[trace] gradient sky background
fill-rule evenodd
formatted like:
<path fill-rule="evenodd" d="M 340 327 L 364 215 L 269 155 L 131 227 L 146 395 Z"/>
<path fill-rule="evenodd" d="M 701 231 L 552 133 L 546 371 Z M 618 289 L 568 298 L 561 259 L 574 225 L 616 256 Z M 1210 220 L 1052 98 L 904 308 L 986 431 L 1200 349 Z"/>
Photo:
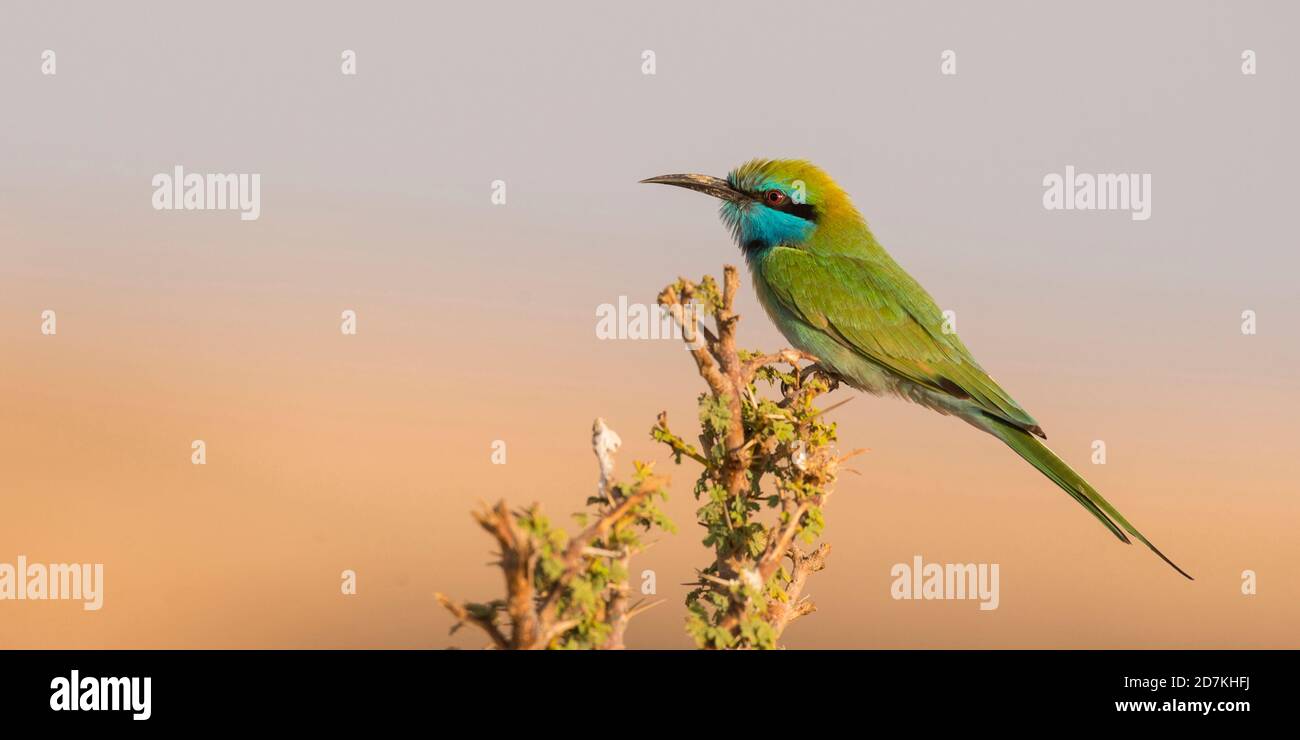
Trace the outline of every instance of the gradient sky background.
<path fill-rule="evenodd" d="M 979 361 L 1043 423 L 1058 451 L 1197 580 L 1187 583 L 1141 547 L 1125 547 L 1014 454 L 964 424 L 897 401 L 861 397 L 834 413 L 845 448 L 868 447 L 827 507 L 831 562 L 807 587 L 820 609 L 786 633 L 789 647 L 1300 647 L 1297 426 L 1300 352 L 1294 218 L 1300 157 L 1298 9 L 1293 3 L 746 3 L 567 3 L 564 7 L 396 3 L 8 3 L 0 27 L 0 348 L 0 561 L 104 562 L 107 596 L 99 613 L 69 602 L 0 602 L 0 647 L 475 647 L 483 641 L 466 630 L 453 637 L 432 592 L 485 600 L 501 592 L 488 538 L 468 516 L 478 501 L 540 502 L 557 519 L 580 507 L 596 479 L 589 424 L 601 415 L 624 437 L 620 471 L 645 458 L 674 477 L 669 512 L 681 528 L 635 562 L 655 571 L 664 604 L 632 624 L 631 647 L 688 647 L 679 585 L 709 560 L 692 519 L 694 468 L 676 468 L 647 436 L 660 409 L 687 433 L 701 383 L 677 342 L 597 340 L 595 308 L 624 296 L 647 303 L 676 275 L 699 276 L 740 260 L 704 196 L 636 183 L 646 176 L 690 170 L 720 175 L 753 156 L 812 158 L 840 180 L 893 254 L 949 310 Z M 262 218 L 245 223 L 233 212 L 154 212 L 151 176 L 180 164 L 192 172 L 261 172 Z M 1124 212 L 1045 212 L 1041 178 L 1072 163 L 1081 171 L 1152 173 L 1152 219 L 1136 223 Z M 987 613 L 971 601 L 909 602 L 889 598 L 890 566 L 921 554 L 927 561 L 999 563 L 1002 605 Z M 741 339 L 753 349 L 784 346 L 745 283 Z M 339 594 L 341 570 L 358 571 L 359 595 Z M 341 50 L 357 50 L 358 75 L 340 75 Z M 190 465 L 191 439 L 207 441 L 208 465 Z M 357 336 L 338 332 L 343 309 L 359 312 Z M 43 309 L 58 311 L 58 336 L 39 333 Z M 958 75 L 938 74 L 943 49 L 957 51 Z M 1092 439 L 1108 443 L 1107 465 L 1088 464 Z M 41 50 L 57 51 L 58 75 L 40 75 Z M 508 205 L 490 205 L 490 182 L 507 181 Z M 1242 49 L 1258 52 L 1258 75 L 1240 74 Z M 1242 570 L 1259 573 L 1259 594 L 1241 595 Z M 494 439 L 508 442 L 508 465 L 489 463 Z M 641 50 L 657 52 L 657 76 L 641 75 Z M 1241 335 L 1244 309 L 1258 312 L 1258 335 Z"/>

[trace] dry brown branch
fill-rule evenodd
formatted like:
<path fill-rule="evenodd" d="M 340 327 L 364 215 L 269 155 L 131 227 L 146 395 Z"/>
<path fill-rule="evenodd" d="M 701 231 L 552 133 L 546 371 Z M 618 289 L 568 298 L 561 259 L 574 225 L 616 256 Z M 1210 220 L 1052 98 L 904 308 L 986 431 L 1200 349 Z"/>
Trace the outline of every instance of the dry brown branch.
<path fill-rule="evenodd" d="M 811 553 L 804 553 L 797 547 L 792 547 L 788 554 L 792 562 L 791 580 L 786 587 L 787 601 L 774 600 L 768 606 L 768 618 L 780 634 L 793 620 L 814 612 L 816 608 L 812 602 L 801 596 L 809 575 L 824 569 L 827 557 L 832 547 L 824 542 Z"/>
<path fill-rule="evenodd" d="M 627 624 L 639 610 L 628 608 L 628 585 L 626 579 L 632 555 L 642 549 L 639 538 L 629 533 L 632 524 L 649 528 L 651 521 L 665 521 L 649 501 L 667 486 L 667 477 L 651 475 L 648 468 L 639 465 L 634 485 L 616 485 L 610 478 L 614 462 L 610 456 L 618 438 L 597 419 L 592 443 L 601 464 L 602 497 L 594 521 L 573 537 L 558 542 L 564 547 L 556 553 L 554 531 L 535 505 L 526 510 L 511 512 L 503 501 L 474 513 L 475 521 L 494 538 L 500 552 L 496 565 L 504 575 L 505 599 L 485 604 L 458 603 L 439 593 L 436 598 L 456 619 L 455 629 L 467 623 L 484 631 L 497 649 L 540 649 L 574 637 L 565 634 L 580 628 L 576 635 L 609 635 L 593 646 L 585 637 L 582 646 L 621 649 Z M 609 568 L 592 569 L 592 559 L 609 559 L 623 577 L 608 579 Z M 571 588 L 580 575 L 585 581 L 582 592 L 574 592 Z M 498 624 L 498 613 L 505 612 L 509 625 Z M 588 594 L 580 599 L 575 593 Z"/>
<path fill-rule="evenodd" d="M 559 587 L 551 590 L 542 601 L 542 607 L 538 613 L 543 624 L 549 624 L 555 620 L 560 597 L 564 588 L 584 565 L 583 558 L 583 551 L 591 542 L 607 533 L 614 524 L 624 518 L 649 496 L 667 485 L 667 479 L 659 476 L 650 476 L 640 483 L 637 489 L 571 541 L 563 554 L 564 570 L 558 581 Z"/>
<path fill-rule="evenodd" d="M 830 546 L 823 545 L 807 555 L 795 545 L 796 538 L 815 538 L 821 527 L 821 509 L 830 493 L 840 459 L 828 452 L 835 430 L 818 419 L 826 412 L 811 407 L 811 399 L 835 386 L 837 380 L 817 365 L 817 358 L 792 348 L 769 354 L 747 354 L 737 350 L 736 333 L 739 317 L 733 310 L 740 279 L 735 267 L 725 266 L 721 289 L 708 277 L 696 284 L 682 278 L 659 295 L 659 302 L 681 323 L 682 333 L 709 394 L 701 404 L 702 433 L 698 450 L 670 431 L 664 413 L 653 431 L 655 438 L 669 446 L 679 462 L 686 457 L 705 467 L 696 490 L 715 492 L 701 511 L 701 523 L 709 530 L 716 561 L 701 573 L 687 605 L 693 604 L 692 633 L 706 647 L 770 646 L 793 620 L 816 610 L 803 594 L 809 574 L 823 569 Z M 686 306 L 700 304 L 710 310 L 716 331 L 682 322 Z M 781 401 L 766 401 L 754 391 L 757 378 L 781 381 Z M 750 513 L 761 501 L 776 507 L 780 518 L 773 524 L 759 524 Z M 759 488 L 765 476 L 772 476 L 775 494 Z M 788 574 L 781 567 L 787 558 L 793 564 Z M 790 373 L 774 369 L 778 364 L 791 367 Z M 756 619 L 766 623 L 761 630 L 753 624 Z M 776 588 L 781 598 L 769 595 Z"/>
<path fill-rule="evenodd" d="M 456 603 L 441 593 L 435 593 L 435 599 L 456 617 L 458 626 L 465 624 L 471 624 L 480 628 L 491 638 L 495 647 L 499 649 L 506 649 L 510 644 L 493 619 L 475 615 L 471 613 L 468 607 Z"/>
<path fill-rule="evenodd" d="M 500 566 L 505 578 L 507 596 L 506 610 L 511 620 L 511 644 L 518 646 L 534 644 L 538 639 L 539 623 L 534 607 L 533 572 L 535 551 L 532 545 L 532 540 L 520 531 L 505 502 L 501 501 L 493 508 L 474 513 L 474 517 L 481 527 L 496 538 L 501 553 Z"/>

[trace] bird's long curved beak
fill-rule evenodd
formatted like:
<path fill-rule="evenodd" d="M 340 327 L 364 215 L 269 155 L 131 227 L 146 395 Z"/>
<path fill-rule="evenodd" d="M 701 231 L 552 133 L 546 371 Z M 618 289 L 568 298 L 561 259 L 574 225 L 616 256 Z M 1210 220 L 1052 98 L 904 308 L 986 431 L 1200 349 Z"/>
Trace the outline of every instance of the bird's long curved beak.
<path fill-rule="evenodd" d="M 641 183 L 662 184 L 686 188 L 732 202 L 740 202 L 749 198 L 748 195 L 731 187 L 726 180 L 712 176 L 697 174 L 670 174 L 650 178 L 640 181 Z"/>

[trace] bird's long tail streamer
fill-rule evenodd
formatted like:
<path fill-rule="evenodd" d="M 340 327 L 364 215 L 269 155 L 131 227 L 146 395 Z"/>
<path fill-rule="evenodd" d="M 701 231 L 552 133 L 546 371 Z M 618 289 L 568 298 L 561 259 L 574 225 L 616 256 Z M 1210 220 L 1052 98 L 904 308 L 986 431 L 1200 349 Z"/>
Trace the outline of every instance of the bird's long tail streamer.
<path fill-rule="evenodd" d="M 1146 545 L 1158 556 L 1186 578 L 1193 578 L 1169 559 L 1131 524 L 1107 500 L 1036 437 L 1018 428 L 990 418 L 983 427 L 1003 441 L 1022 457 L 1069 494 L 1100 521 L 1123 542 L 1130 543 L 1125 531 Z"/>

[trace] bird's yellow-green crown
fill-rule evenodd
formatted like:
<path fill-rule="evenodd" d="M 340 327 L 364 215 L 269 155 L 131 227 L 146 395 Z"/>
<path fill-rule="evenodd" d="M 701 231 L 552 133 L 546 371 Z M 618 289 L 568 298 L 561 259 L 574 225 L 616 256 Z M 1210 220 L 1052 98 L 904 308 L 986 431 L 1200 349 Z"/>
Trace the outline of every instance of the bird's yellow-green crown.
<path fill-rule="evenodd" d="M 779 188 L 793 199 L 811 204 L 823 213 L 833 213 L 845 210 L 855 212 L 848 196 L 826 172 L 809 161 L 792 159 L 754 159 L 732 170 L 727 177 L 728 183 L 736 189 L 755 195 L 772 188 Z"/>

